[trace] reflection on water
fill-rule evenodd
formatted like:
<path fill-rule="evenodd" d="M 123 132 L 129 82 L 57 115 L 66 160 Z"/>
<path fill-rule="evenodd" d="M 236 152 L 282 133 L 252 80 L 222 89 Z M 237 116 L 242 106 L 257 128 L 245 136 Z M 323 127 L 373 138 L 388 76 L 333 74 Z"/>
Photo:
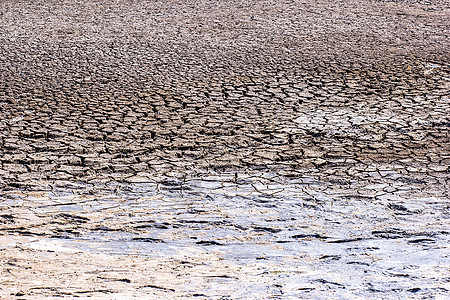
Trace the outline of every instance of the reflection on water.
<path fill-rule="evenodd" d="M 396 183 L 395 192 L 383 192 L 385 185 L 338 186 L 308 178 L 288 179 L 269 174 L 247 175 L 226 174 L 178 180 L 156 179 L 152 182 L 140 182 L 139 178 L 134 178 L 133 182 L 85 185 L 81 184 L 61 185 L 50 192 L 7 196 L 2 201 L 2 212 L 12 211 L 17 221 L 9 226 L 9 234 L 32 236 L 24 245 L 29 249 L 77 254 L 86 253 L 119 256 L 135 255 L 162 262 L 184 261 L 193 263 L 190 280 L 203 277 L 202 293 L 212 298 L 227 295 L 233 298 L 268 296 L 292 298 L 333 296 L 338 298 L 407 296 L 415 295 L 444 295 L 448 286 L 449 266 L 448 199 L 436 197 L 422 197 L 407 183 Z M 196 285 L 177 286 L 176 293 L 192 291 Z M 18 228 L 21 223 L 28 224 L 27 230 Z"/>

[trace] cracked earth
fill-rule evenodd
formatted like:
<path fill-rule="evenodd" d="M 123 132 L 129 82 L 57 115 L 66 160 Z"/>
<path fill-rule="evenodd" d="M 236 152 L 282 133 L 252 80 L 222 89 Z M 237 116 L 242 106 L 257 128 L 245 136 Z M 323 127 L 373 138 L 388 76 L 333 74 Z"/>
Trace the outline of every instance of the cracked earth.
<path fill-rule="evenodd" d="M 58 1 L 4 0 L 0 6 L 0 297 L 27 299 L 66 297 L 170 299 L 287 299 L 446 298 L 450 290 L 449 223 L 450 122 L 449 7 L 446 1 L 289 0 L 233 1 Z"/>

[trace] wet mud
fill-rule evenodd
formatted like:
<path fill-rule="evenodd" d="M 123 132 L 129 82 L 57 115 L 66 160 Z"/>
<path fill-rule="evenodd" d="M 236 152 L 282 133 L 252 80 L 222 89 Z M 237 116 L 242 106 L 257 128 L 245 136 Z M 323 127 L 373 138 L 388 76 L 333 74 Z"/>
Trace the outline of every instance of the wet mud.
<path fill-rule="evenodd" d="M 240 175 L 235 181 L 235 174 L 208 174 L 178 182 L 156 181 L 117 183 L 108 186 L 97 183 L 90 187 L 80 186 L 81 193 L 64 185 L 56 186 L 52 192 L 6 193 L 9 197 L 2 202 L 3 210 L 14 213 L 1 215 L 4 265 L 9 280 L 3 281 L 7 291 L 22 290 L 29 296 L 101 296 L 171 297 L 220 299 L 224 297 L 239 299 L 258 297 L 267 298 L 332 298 L 437 297 L 448 293 L 449 260 L 448 199 L 438 194 L 433 196 L 427 191 L 419 192 L 422 185 L 385 180 L 378 184 L 342 186 L 301 176 L 289 179 L 271 173 L 256 173 L 251 175 Z M 382 192 L 382 186 L 396 188 L 397 192 Z M 44 285 L 52 288 L 36 289 Z"/>
<path fill-rule="evenodd" d="M 23 299 L 82 297 L 121 299 L 137 298 L 214 299 L 406 299 L 445 299 L 450 290 L 449 152 L 450 98 L 448 7 L 445 1 L 158 1 L 47 1 L 7 1 L 0 2 L 0 297 Z"/>

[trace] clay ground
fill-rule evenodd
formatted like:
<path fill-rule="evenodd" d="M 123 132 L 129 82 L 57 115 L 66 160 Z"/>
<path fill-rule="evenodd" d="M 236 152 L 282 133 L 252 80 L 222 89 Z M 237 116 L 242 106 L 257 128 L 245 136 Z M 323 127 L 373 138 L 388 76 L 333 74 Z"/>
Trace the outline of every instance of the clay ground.
<path fill-rule="evenodd" d="M 449 222 L 450 121 L 449 6 L 447 1 L 288 0 L 112 1 L 52 1 L 2 0 L 0 6 L 0 297 L 7 299 L 75 298 L 138 299 L 182 298 L 216 299 L 288 299 L 445 298 L 450 289 Z"/>

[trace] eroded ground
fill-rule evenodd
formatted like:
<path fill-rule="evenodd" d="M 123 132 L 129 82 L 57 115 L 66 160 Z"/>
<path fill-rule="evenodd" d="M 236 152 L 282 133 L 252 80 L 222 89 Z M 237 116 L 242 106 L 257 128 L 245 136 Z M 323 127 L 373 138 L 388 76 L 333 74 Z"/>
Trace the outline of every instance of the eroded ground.
<path fill-rule="evenodd" d="M 448 2 L 442 1 L 118 1 L 11 1 L 0 1 L 0 251 L 1 269 L 0 296 L 7 298 L 76 297 L 117 298 L 294 299 L 301 298 L 445 298 L 450 289 L 449 226 L 450 98 Z"/>

